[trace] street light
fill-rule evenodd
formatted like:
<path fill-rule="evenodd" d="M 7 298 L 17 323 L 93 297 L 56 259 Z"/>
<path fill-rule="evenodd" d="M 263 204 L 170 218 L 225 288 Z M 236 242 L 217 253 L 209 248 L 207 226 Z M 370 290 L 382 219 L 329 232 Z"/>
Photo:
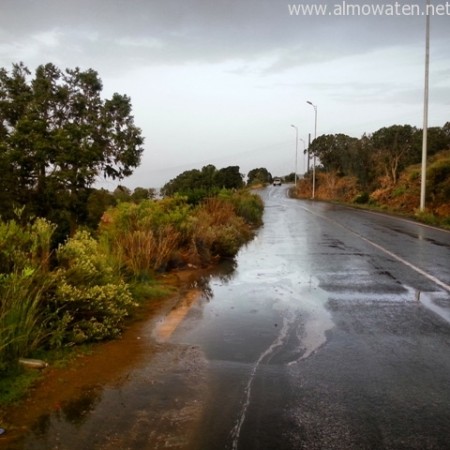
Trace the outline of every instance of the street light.
<path fill-rule="evenodd" d="M 316 156 L 314 153 L 313 158 L 313 178 L 312 195 L 312 199 L 316 198 L 315 197 L 315 170 Z M 315 130 L 314 139 L 318 138 L 317 137 L 317 105 L 314 105 L 311 101 L 307 101 L 307 103 L 311 105 L 314 109 L 315 113 Z"/>
<path fill-rule="evenodd" d="M 296 141 L 295 164 L 295 173 L 294 177 L 295 187 L 297 186 L 297 162 L 298 144 L 298 127 L 294 125 L 291 125 L 291 127 L 295 128 L 296 132 Z"/>
<path fill-rule="evenodd" d="M 428 111 L 429 85 L 429 74 L 430 44 L 430 17 L 429 13 L 430 5 L 430 0 L 427 0 L 426 5 L 426 38 L 425 61 L 425 75 L 424 98 L 423 125 L 422 157 L 421 174 L 420 210 L 422 213 L 425 209 L 426 179 L 427 146 Z"/>

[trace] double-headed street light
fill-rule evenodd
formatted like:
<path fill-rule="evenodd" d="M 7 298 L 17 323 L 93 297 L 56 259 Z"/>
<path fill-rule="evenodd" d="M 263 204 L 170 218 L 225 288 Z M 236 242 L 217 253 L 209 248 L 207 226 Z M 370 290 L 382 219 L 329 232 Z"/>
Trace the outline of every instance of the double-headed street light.
<path fill-rule="evenodd" d="M 298 127 L 294 125 L 291 125 L 291 127 L 295 128 L 296 132 L 296 137 L 295 156 L 295 172 L 294 176 L 295 188 L 297 185 L 297 161 L 298 155 L 297 157 L 298 151 Z"/>
<path fill-rule="evenodd" d="M 314 153 L 313 158 L 313 176 L 312 195 L 312 199 L 316 198 L 315 197 L 315 169 L 316 157 Z M 307 103 L 311 105 L 314 109 L 315 113 L 315 128 L 314 139 L 318 138 L 317 137 L 317 105 L 314 105 L 311 101 L 307 101 Z"/>

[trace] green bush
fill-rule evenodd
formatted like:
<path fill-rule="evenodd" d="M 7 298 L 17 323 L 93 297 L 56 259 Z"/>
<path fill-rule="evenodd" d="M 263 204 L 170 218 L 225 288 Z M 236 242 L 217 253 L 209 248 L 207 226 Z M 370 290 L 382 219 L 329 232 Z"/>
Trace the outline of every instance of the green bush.
<path fill-rule="evenodd" d="M 0 221 L 0 273 L 11 273 L 15 271 L 20 271 L 28 267 L 42 267 L 47 268 L 49 263 L 51 238 L 56 226 L 45 219 L 38 218 L 33 221 L 23 225 L 15 220 L 5 221 L 7 222 Z"/>
<path fill-rule="evenodd" d="M 235 212 L 238 216 L 243 218 L 247 224 L 254 226 L 260 226 L 262 223 L 262 217 L 264 209 L 264 205 L 260 196 L 241 189 L 240 191 L 230 191 L 222 192 L 219 197 L 229 199 L 234 206 Z"/>
<path fill-rule="evenodd" d="M 121 325 L 134 303 L 128 287 L 109 262 L 108 257 L 102 250 L 100 244 L 86 231 L 79 231 L 57 250 L 57 259 L 60 267 L 54 273 L 56 287 L 51 307 L 57 315 L 57 319 L 50 324 L 52 334 L 51 345 L 57 347 L 65 343 L 79 343 L 87 341 L 100 340 L 116 336 L 120 333 Z"/>
<path fill-rule="evenodd" d="M 200 258 L 206 263 L 210 262 L 211 258 L 230 257 L 234 256 L 237 252 L 242 244 L 246 242 L 251 236 L 251 231 L 249 226 L 244 219 L 236 214 L 235 208 L 231 199 L 223 196 L 221 197 L 208 199 L 198 206 L 195 214 L 196 224 L 193 235 L 193 240 L 196 249 L 200 254 Z"/>
<path fill-rule="evenodd" d="M 157 201 L 151 200 L 143 201 L 139 204 L 123 203 L 109 210 L 105 215 L 104 220 L 100 228 L 100 237 L 107 245 L 111 254 L 126 273 L 133 278 L 144 276 L 155 271 L 165 269 L 177 249 L 190 239 L 192 228 L 191 208 L 181 196 Z"/>

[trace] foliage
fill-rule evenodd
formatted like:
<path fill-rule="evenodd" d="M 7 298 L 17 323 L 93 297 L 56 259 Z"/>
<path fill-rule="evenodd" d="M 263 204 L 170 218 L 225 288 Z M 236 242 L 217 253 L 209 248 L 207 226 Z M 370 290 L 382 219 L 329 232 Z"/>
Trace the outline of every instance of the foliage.
<path fill-rule="evenodd" d="M 111 209 L 105 214 L 100 229 L 100 239 L 105 242 L 113 258 L 132 283 L 157 271 L 165 270 L 171 267 L 189 264 L 204 265 L 217 258 L 233 256 L 239 248 L 251 235 L 251 228 L 261 224 L 263 205 L 259 197 L 244 191 L 221 190 L 218 196 L 208 197 L 193 208 L 185 197 L 168 197 L 161 200 L 144 200 L 138 204 L 122 203 Z"/>
<path fill-rule="evenodd" d="M 244 219 L 236 215 L 234 207 L 232 203 L 224 198 L 215 197 L 205 200 L 196 211 L 196 225 L 194 229 L 193 238 L 196 248 L 203 259 L 207 261 L 215 257 L 231 257 L 235 255 L 242 244 L 248 240 L 251 234 L 245 223 Z"/>
<path fill-rule="evenodd" d="M 370 198 L 369 193 L 365 192 L 361 192 L 363 193 L 358 194 L 353 200 L 354 203 L 359 204 L 365 204 L 369 202 Z"/>
<path fill-rule="evenodd" d="M 135 278 L 164 268 L 170 260 L 174 251 L 188 236 L 191 225 L 189 213 L 191 208 L 181 196 L 174 198 L 167 198 L 160 201 L 145 200 L 137 204 L 129 203 L 121 203 L 106 213 L 100 229 L 101 237 L 107 243 L 111 253 L 125 270 Z"/>
<path fill-rule="evenodd" d="M 251 193 L 245 190 L 240 190 L 234 192 L 226 191 L 222 191 L 219 195 L 220 198 L 229 199 L 234 208 L 234 212 L 240 217 L 249 225 L 254 226 L 258 226 L 262 225 L 262 216 L 264 208 L 263 202 L 260 196 Z"/>
<path fill-rule="evenodd" d="M 112 193 L 105 189 L 92 189 L 87 199 L 86 207 L 87 211 L 87 216 L 86 223 L 92 230 L 96 229 L 104 213 L 109 207 L 113 206 L 117 203 L 117 199 Z"/>
<path fill-rule="evenodd" d="M 132 193 L 130 189 L 125 186 L 120 185 L 119 184 L 115 190 L 114 189 L 113 195 L 117 203 L 118 202 L 129 202 L 131 199 L 131 195 Z"/>
<path fill-rule="evenodd" d="M 44 327 L 46 319 L 41 304 L 48 280 L 46 274 L 29 267 L 19 271 L 15 271 L 9 274 L 1 274 L 0 279 L 0 372 L 16 364 L 19 357 L 29 356 L 42 342 L 45 336 Z"/>
<path fill-rule="evenodd" d="M 20 399 L 29 388 L 41 377 L 41 373 L 38 371 L 25 370 L 19 367 L 10 367 L 7 372 L 2 373 L 0 388 L 0 408 L 13 403 Z M 3 418 L 1 415 L 1 408 L 0 410 L 0 421 L 1 423 Z"/>
<path fill-rule="evenodd" d="M 57 250 L 58 269 L 54 273 L 56 289 L 50 306 L 58 318 L 50 324 L 53 334 L 51 340 L 52 346 L 59 346 L 63 343 L 79 343 L 87 341 L 98 340 L 116 336 L 120 333 L 120 325 L 133 305 L 133 301 L 127 285 L 122 280 L 114 269 L 98 242 L 85 231 L 79 231 Z"/>
<path fill-rule="evenodd" d="M 386 176 L 390 178 L 394 185 L 397 181 L 399 173 L 409 164 L 417 162 L 418 151 L 415 145 L 415 136 L 417 129 L 408 125 L 394 125 L 390 127 L 384 127 L 372 134 L 371 138 L 371 142 L 376 156 L 375 161 Z"/>
<path fill-rule="evenodd" d="M 43 326 L 44 320 L 42 304 L 44 296 L 50 283 L 48 273 L 50 258 L 50 240 L 55 227 L 44 219 L 37 219 L 32 222 L 22 226 L 16 220 L 0 221 L 0 371 L 9 367 L 20 357 L 26 356 L 40 345 L 45 336 Z"/>
<path fill-rule="evenodd" d="M 4 68 L 0 69 L 0 207 L 4 218 L 12 218 L 14 205 L 25 205 L 27 217 L 34 215 L 47 218 L 57 224 L 66 235 L 80 223 L 86 223 L 86 204 L 90 187 L 99 175 L 119 180 L 131 174 L 140 161 L 143 141 L 140 129 L 134 125 L 130 100 L 127 96 L 116 94 L 105 100 L 101 97 L 102 84 L 97 72 L 91 69 L 82 72 L 79 68 L 62 71 L 52 64 L 41 65 L 36 70 L 33 79 L 30 71 L 22 64 L 14 64 L 10 73 Z"/>
<path fill-rule="evenodd" d="M 164 185 L 160 192 L 165 196 L 169 196 L 177 194 L 185 196 L 190 204 L 198 204 L 202 199 L 216 194 L 222 189 L 239 189 L 243 187 L 243 179 L 238 166 L 230 166 L 219 170 L 213 165 L 207 165 L 200 170 L 196 169 L 185 171 Z"/>
<path fill-rule="evenodd" d="M 450 203 L 450 151 L 446 154 L 442 154 L 442 158 L 436 160 L 429 165 L 427 169 L 427 192 L 429 197 L 432 202 L 446 203 Z"/>
<path fill-rule="evenodd" d="M 26 223 L 24 226 L 14 219 L 7 221 L 0 221 L 0 274 L 8 274 L 14 272 L 20 272 L 27 268 L 32 268 L 36 269 L 40 267 L 47 268 L 50 261 L 50 246 L 52 234 L 54 232 L 55 226 L 46 220 L 39 218 L 31 222 Z"/>
<path fill-rule="evenodd" d="M 269 171 L 265 168 L 256 168 L 251 170 L 250 170 L 247 176 L 247 183 L 249 186 L 256 185 L 264 185 L 272 182 L 272 176 Z"/>
<path fill-rule="evenodd" d="M 142 200 L 146 200 L 154 198 L 156 195 L 155 189 L 151 188 L 136 187 L 131 195 L 131 200 L 136 203 L 142 201 Z"/>

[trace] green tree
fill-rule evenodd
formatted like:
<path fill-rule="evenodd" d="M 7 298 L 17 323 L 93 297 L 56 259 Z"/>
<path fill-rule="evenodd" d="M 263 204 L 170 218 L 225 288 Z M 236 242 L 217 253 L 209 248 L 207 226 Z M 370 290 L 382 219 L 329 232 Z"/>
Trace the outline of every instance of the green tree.
<path fill-rule="evenodd" d="M 442 127 L 429 127 L 427 133 L 427 155 L 432 156 L 440 152 L 445 150 L 450 149 L 450 122 Z M 410 163 L 412 164 L 421 162 L 422 149 L 423 130 L 421 129 L 416 132 L 414 161 L 413 159 Z M 448 131 L 445 129 L 446 125 L 449 127 Z"/>
<path fill-rule="evenodd" d="M 371 141 L 373 148 L 373 157 L 375 165 L 390 179 L 393 184 L 396 184 L 400 171 L 409 164 L 416 162 L 415 153 L 417 153 L 417 148 L 415 145 L 416 140 L 415 136 L 417 129 L 409 125 L 392 125 L 394 126 L 382 128 L 372 134 Z"/>
<path fill-rule="evenodd" d="M 156 195 L 155 189 L 151 188 L 136 187 L 131 195 L 131 198 L 133 202 L 139 202 L 143 200 L 153 199 Z"/>
<path fill-rule="evenodd" d="M 202 175 L 201 171 L 197 169 L 192 169 L 194 170 L 185 171 L 180 174 L 176 177 L 165 184 L 161 190 L 162 194 L 166 196 L 174 195 L 176 193 L 184 193 L 194 189 L 198 189 L 204 187 Z"/>
<path fill-rule="evenodd" d="M 219 170 L 212 164 L 204 166 L 201 170 L 196 169 L 185 171 L 164 185 L 161 191 L 163 195 L 168 196 L 178 194 L 187 196 L 190 203 L 197 203 L 201 200 L 206 197 L 215 195 L 221 188 L 230 189 L 241 188 L 243 185 L 242 175 L 240 174 L 238 166 L 230 166 Z"/>
<path fill-rule="evenodd" d="M 119 184 L 115 190 L 114 190 L 113 194 L 116 201 L 121 202 L 130 202 L 132 193 L 130 189 L 125 186 L 120 185 Z"/>
<path fill-rule="evenodd" d="M 265 168 L 257 168 L 250 170 L 247 176 L 247 183 L 248 185 L 259 184 L 264 184 L 271 183 L 272 181 L 272 176 L 269 171 Z"/>
<path fill-rule="evenodd" d="M 25 205 L 28 213 L 51 218 L 61 225 L 74 229 L 78 223 L 87 221 L 86 206 L 91 187 L 98 176 L 120 180 L 129 175 L 140 162 L 143 140 L 140 129 L 135 126 L 129 97 L 115 93 L 111 99 L 102 100 L 102 83 L 96 71 L 92 70 L 82 71 L 78 68 L 62 71 L 52 64 L 41 65 L 36 70 L 33 79 L 30 71 L 21 63 L 14 65 L 10 73 L 4 68 L 0 69 L 0 165 L 4 173 L 8 172 L 9 176 L 2 178 L 1 189 L 4 193 L 0 199 L 3 216 L 10 216 L 15 204 Z"/>
<path fill-rule="evenodd" d="M 240 172 L 239 166 L 228 166 L 217 171 L 215 178 L 215 185 L 220 188 L 231 189 L 241 189 L 244 185 L 243 176 Z"/>
<path fill-rule="evenodd" d="M 117 201 L 116 197 L 112 193 L 105 189 L 92 189 L 88 197 L 86 206 L 87 210 L 87 225 L 93 229 L 97 228 L 98 225 L 105 211 L 110 207 L 116 205 Z"/>

